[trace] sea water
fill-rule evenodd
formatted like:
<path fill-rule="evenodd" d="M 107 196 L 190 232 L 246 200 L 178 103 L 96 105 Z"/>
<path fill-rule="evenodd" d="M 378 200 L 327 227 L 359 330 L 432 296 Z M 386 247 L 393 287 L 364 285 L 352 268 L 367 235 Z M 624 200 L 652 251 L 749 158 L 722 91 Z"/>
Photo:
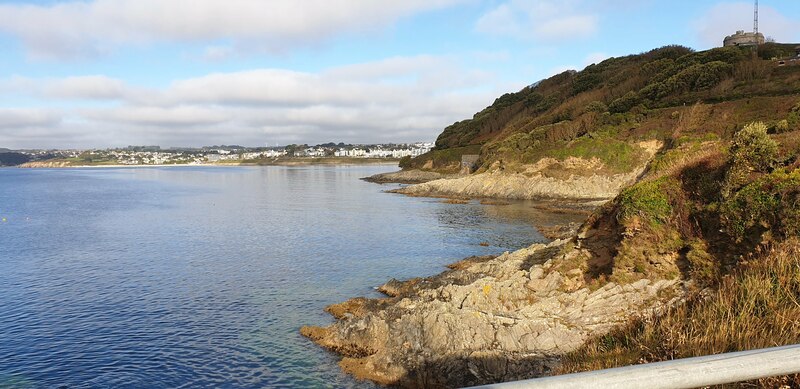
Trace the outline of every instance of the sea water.
<path fill-rule="evenodd" d="M 297 330 L 304 325 L 327 325 L 333 321 L 323 310 L 324 306 L 358 296 L 378 297 L 373 289 L 393 277 L 399 279 L 437 274 L 447 264 L 472 255 L 496 254 L 546 240 L 533 227 L 542 213 L 528 204 L 497 205 L 447 204 L 438 199 L 415 198 L 383 192 L 397 186 L 366 183 L 358 178 L 395 169 L 391 165 L 366 166 L 250 167 L 171 167 L 76 169 L 0 169 L 0 387 L 63 388 L 253 388 L 276 387 L 373 387 L 339 372 L 338 357 L 302 337 Z"/>

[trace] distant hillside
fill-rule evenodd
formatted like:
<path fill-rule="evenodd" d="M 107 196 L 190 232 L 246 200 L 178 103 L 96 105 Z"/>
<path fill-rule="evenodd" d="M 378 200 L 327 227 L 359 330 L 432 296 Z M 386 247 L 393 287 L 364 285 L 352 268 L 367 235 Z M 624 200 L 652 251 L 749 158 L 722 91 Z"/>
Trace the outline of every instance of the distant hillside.
<path fill-rule="evenodd" d="M 735 129 L 755 120 L 765 121 L 772 127 L 787 116 L 800 90 L 800 63 L 791 60 L 783 67 L 774 59 L 795 56 L 795 44 L 770 43 L 760 46 L 756 52 L 750 48 L 728 47 L 696 52 L 683 46 L 667 46 L 641 54 L 609 59 L 589 66 L 580 72 L 567 71 L 516 92 L 504 94 L 491 105 L 468 119 L 449 125 L 438 137 L 435 150 L 405 163 L 403 167 L 445 171 L 456 171 L 462 154 L 480 154 L 482 168 L 486 169 L 499 160 L 504 164 L 533 163 L 545 156 L 563 159 L 575 153 L 580 157 L 596 157 L 613 164 L 608 155 L 621 152 L 634 160 L 638 152 L 627 144 L 632 140 L 656 139 L 671 142 L 681 137 L 715 137 L 729 139 Z M 800 119 L 789 117 L 789 124 L 792 129 L 800 127 Z M 611 170 L 618 170 L 621 166 L 610 166 Z M 577 151 L 572 142 L 578 140 Z M 623 157 L 622 165 L 630 164 Z"/>
<path fill-rule="evenodd" d="M 31 159 L 28 155 L 16 152 L 12 152 L 0 151 L 0 166 L 15 166 L 23 164 L 30 161 Z"/>

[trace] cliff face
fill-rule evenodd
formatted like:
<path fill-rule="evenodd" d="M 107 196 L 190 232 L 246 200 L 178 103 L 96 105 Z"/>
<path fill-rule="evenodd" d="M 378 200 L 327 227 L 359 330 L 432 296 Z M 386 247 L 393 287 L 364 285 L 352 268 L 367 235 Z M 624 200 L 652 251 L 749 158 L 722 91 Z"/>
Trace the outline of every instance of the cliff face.
<path fill-rule="evenodd" d="M 34 162 L 29 162 L 19 165 L 20 168 L 60 168 L 67 167 L 71 166 L 70 162 L 66 161 L 32 161 Z"/>

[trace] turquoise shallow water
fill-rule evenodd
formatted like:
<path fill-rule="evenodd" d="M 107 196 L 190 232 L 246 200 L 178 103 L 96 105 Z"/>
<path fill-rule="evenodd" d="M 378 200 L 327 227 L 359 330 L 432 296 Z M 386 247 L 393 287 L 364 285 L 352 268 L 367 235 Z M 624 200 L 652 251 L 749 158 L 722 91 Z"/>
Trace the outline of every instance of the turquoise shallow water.
<path fill-rule="evenodd" d="M 326 305 L 357 296 L 375 296 L 374 287 L 393 277 L 400 279 L 439 273 L 444 265 L 467 256 L 499 253 L 543 240 L 531 225 L 542 215 L 527 204 L 499 206 L 445 204 L 435 199 L 412 198 L 381 192 L 392 187 L 361 182 L 360 177 L 394 169 L 390 166 L 314 166 L 310 167 L 198 167 L 91 169 L 0 169 L 0 257 L 0 387 L 144 388 L 372 387 L 340 373 L 336 357 L 300 336 L 297 329 L 306 324 L 324 325 L 332 321 L 322 310 Z"/>

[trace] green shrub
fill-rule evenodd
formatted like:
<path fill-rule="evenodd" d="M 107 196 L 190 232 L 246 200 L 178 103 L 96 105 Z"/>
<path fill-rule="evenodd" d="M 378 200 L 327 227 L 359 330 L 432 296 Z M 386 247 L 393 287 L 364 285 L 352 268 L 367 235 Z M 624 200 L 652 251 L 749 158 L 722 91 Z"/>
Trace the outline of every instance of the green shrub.
<path fill-rule="evenodd" d="M 648 76 L 654 76 L 659 74 L 665 71 L 665 70 L 674 69 L 676 65 L 674 60 L 670 58 L 664 58 L 649 62 L 645 64 L 641 68 L 641 73 Z"/>
<path fill-rule="evenodd" d="M 778 170 L 751 183 L 742 188 L 721 204 L 720 211 L 722 224 L 728 234 L 738 241 L 748 237 L 759 239 L 763 232 L 769 231 L 774 238 L 784 238 L 798 235 L 800 231 L 800 168 L 788 173 L 783 170 Z"/>
<path fill-rule="evenodd" d="M 596 65 L 589 65 L 585 70 L 578 73 L 573 81 L 572 95 L 576 95 L 582 92 L 590 90 L 600 85 L 603 80 L 603 76 L 595 71 Z"/>
<path fill-rule="evenodd" d="M 411 156 L 403 156 L 399 161 L 399 165 L 398 165 L 401 169 L 405 169 L 408 168 L 412 166 L 411 160 Z"/>
<path fill-rule="evenodd" d="M 775 128 L 776 133 L 781 133 L 789 131 L 790 127 L 787 118 L 776 123 Z"/>
<path fill-rule="evenodd" d="M 708 248 L 705 242 L 701 240 L 697 240 L 689 244 L 686 258 L 689 264 L 690 278 L 703 285 L 709 285 L 719 278 L 719 268 L 718 263 L 708 251 Z"/>
<path fill-rule="evenodd" d="M 641 96 L 651 100 L 657 100 L 666 96 L 669 94 L 669 88 L 662 82 L 654 82 L 641 89 L 639 93 Z"/>
<path fill-rule="evenodd" d="M 626 189 L 618 196 L 618 203 L 619 207 L 617 215 L 617 219 L 623 222 L 635 216 L 637 216 L 651 225 L 657 225 L 667 222 L 672 213 L 672 207 L 667 193 L 674 180 L 669 178 L 663 178 L 658 180 L 641 182 Z"/>
<path fill-rule="evenodd" d="M 728 197 L 746 183 L 751 172 L 760 172 L 765 173 L 772 169 L 778 156 L 778 147 L 776 142 L 770 138 L 767 132 L 767 126 L 761 122 L 755 122 L 745 126 L 735 134 L 730 148 L 729 167 L 723 185 L 722 197 Z"/>
<path fill-rule="evenodd" d="M 713 61 L 706 63 L 698 63 L 690 66 L 684 69 L 665 80 L 660 90 L 661 95 L 667 95 L 674 92 L 698 91 L 712 88 L 731 75 L 733 70 L 733 65 L 720 61 Z"/>
<path fill-rule="evenodd" d="M 631 91 L 623 96 L 613 101 L 609 105 L 609 112 L 616 113 L 622 113 L 627 112 L 636 105 L 640 102 L 640 97 L 635 91 Z"/>
<path fill-rule="evenodd" d="M 602 102 L 600 101 L 592 101 L 585 107 L 585 111 L 588 112 L 594 112 L 601 113 L 608 112 L 608 106 Z"/>

